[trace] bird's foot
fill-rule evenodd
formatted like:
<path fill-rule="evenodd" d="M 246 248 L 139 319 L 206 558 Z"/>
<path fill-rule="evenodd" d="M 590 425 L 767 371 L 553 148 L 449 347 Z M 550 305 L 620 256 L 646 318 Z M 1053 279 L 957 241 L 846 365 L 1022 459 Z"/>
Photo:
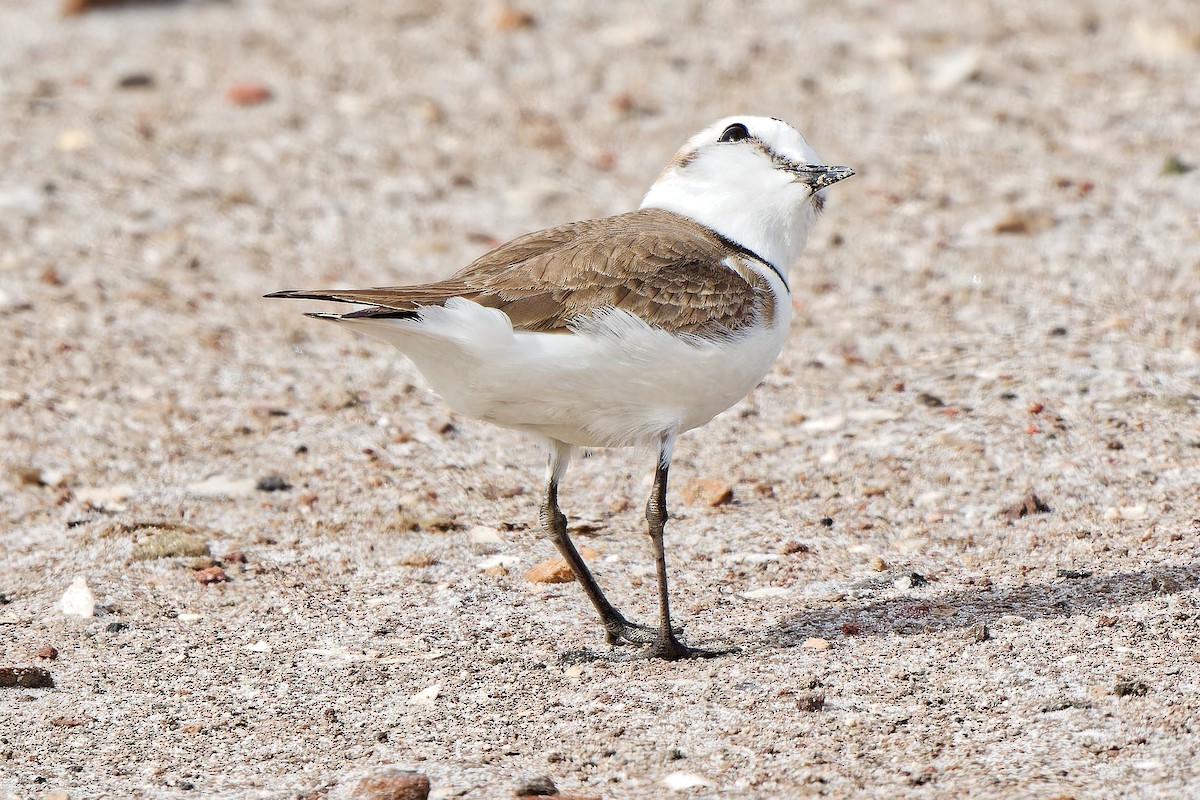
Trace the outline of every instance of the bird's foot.
<path fill-rule="evenodd" d="M 672 661 L 677 660 L 700 658 L 712 658 L 735 653 L 739 650 L 735 647 L 710 649 L 690 647 L 680 642 L 673 631 L 669 636 L 656 635 L 654 641 L 644 653 L 645 657 L 651 659 L 655 658 Z"/>
<path fill-rule="evenodd" d="M 622 617 L 618 616 L 605 622 L 606 636 L 607 643 L 614 646 L 626 643 L 637 645 L 649 645 L 657 641 L 659 632 L 658 628 L 631 622 Z M 682 628 L 674 628 L 672 632 L 676 635 L 682 633 Z"/>

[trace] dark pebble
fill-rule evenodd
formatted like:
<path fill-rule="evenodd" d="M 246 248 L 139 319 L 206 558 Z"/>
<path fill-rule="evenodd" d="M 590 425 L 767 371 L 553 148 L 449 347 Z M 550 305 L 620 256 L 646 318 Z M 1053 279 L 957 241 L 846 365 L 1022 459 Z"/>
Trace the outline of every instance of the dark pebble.
<path fill-rule="evenodd" d="M 535 797 L 550 796 L 557 795 L 559 791 L 549 776 L 541 775 L 526 780 L 517 787 L 515 794 L 520 797 L 530 796 Z"/>
<path fill-rule="evenodd" d="M 821 693 L 808 693 L 797 696 L 796 705 L 797 709 L 803 712 L 815 712 L 823 710 L 825 702 L 825 696 Z"/>
<path fill-rule="evenodd" d="M 1144 696 L 1149 693 L 1149 686 L 1141 681 L 1119 681 L 1114 684 L 1113 694 L 1119 697 L 1135 696 L 1139 697 Z"/>
<path fill-rule="evenodd" d="M 45 669 L 34 667 L 0 667 L 0 688 L 54 688 L 54 683 L 51 673 Z"/>
<path fill-rule="evenodd" d="M 831 517 L 827 517 L 820 520 L 821 525 L 827 527 L 831 527 L 834 525 L 834 521 Z"/>
<path fill-rule="evenodd" d="M 945 406 L 945 402 L 940 398 L 931 394 L 926 392 L 923 392 L 917 395 L 917 401 L 925 406 L 933 408 Z"/>
<path fill-rule="evenodd" d="M 268 492 L 285 491 L 293 488 L 282 476 L 274 474 L 259 479 L 255 487 L 260 491 Z"/>
<path fill-rule="evenodd" d="M 126 623 L 118 622 L 111 622 L 106 627 L 106 631 L 110 633 L 117 633 L 127 629 L 130 626 Z"/>
<path fill-rule="evenodd" d="M 58 656 L 58 650 L 51 645 L 47 644 L 42 646 L 36 651 L 36 655 L 40 658 L 51 660 L 55 660 Z"/>
<path fill-rule="evenodd" d="M 136 72 L 122 76 L 118 81 L 118 87 L 123 89 L 138 88 L 151 88 L 154 84 L 154 79 L 151 74 L 142 72 Z"/>
<path fill-rule="evenodd" d="M 1091 571 L 1066 569 L 1057 569 L 1057 577 L 1068 579 L 1082 579 L 1091 577 L 1093 573 Z"/>

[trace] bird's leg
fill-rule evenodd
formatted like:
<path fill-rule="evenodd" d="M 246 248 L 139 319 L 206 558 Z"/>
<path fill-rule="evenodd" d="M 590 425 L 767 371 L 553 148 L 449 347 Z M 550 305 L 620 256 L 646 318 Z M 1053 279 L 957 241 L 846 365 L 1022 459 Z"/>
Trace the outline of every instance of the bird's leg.
<path fill-rule="evenodd" d="M 622 640 L 636 644 L 645 644 L 655 641 L 655 629 L 629 622 L 606 598 L 569 536 L 567 529 L 567 519 L 559 508 L 557 498 L 558 484 L 569 462 L 571 449 L 569 445 L 553 442 L 551 451 L 546 494 L 539 516 L 542 527 L 572 571 L 600 616 L 606 632 L 607 644 L 615 644 Z"/>
<path fill-rule="evenodd" d="M 722 654 L 717 651 L 702 650 L 688 647 L 678 640 L 670 621 L 668 582 L 664 543 L 664 528 L 668 518 L 667 505 L 667 490 L 669 466 L 674 440 L 674 434 L 668 434 L 662 438 L 653 487 L 646 508 L 646 517 L 654 555 L 659 597 L 660 613 L 659 624 L 654 641 L 647 652 L 647 657 L 671 660 L 693 657 L 707 657 Z"/>

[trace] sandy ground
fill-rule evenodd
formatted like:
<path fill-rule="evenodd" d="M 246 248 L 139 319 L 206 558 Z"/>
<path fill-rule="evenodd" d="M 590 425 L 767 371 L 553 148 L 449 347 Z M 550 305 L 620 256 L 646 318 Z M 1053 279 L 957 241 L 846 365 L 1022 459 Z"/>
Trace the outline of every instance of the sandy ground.
<path fill-rule="evenodd" d="M 55 688 L 0 688 L 0 797 L 348 797 L 359 776 L 388 765 L 424 771 L 438 797 L 505 798 L 527 777 L 548 774 L 564 793 L 596 797 L 1200 797 L 1200 169 L 1200 28 L 1193 3 L 700 2 L 675 3 L 652 20 L 641 3 L 558 2 L 522 15 L 472 3 L 220 2 L 141 6 L 60 19 L 54 4 L 0 0 L 0 668 L 46 668 Z M 808 251 L 793 272 L 797 319 L 779 364 L 748 400 L 679 443 L 673 485 L 709 478 L 732 486 L 734 502 L 715 507 L 675 497 L 668 535 L 676 611 L 690 641 L 740 647 L 738 655 L 685 663 L 571 659 L 571 652 L 605 647 L 578 586 L 529 583 L 524 572 L 553 554 L 534 528 L 544 453 L 519 435 L 453 416 L 394 351 L 300 317 L 301 304 L 259 300 L 261 293 L 288 287 L 404 283 L 448 274 L 494 243 L 534 228 L 631 209 L 682 140 L 712 120 L 737 111 L 770 114 L 796 123 L 826 160 L 860 172 L 836 189 Z M 647 453 L 601 452 L 575 465 L 564 486 L 563 504 L 612 598 L 634 618 L 653 618 L 653 573 L 640 516 L 652 465 Z M 58 600 L 79 575 L 96 596 L 94 618 L 65 617 Z M 192 537 L 210 556 L 143 558 L 167 531 Z M 227 94 L 240 81 L 268 87 L 268 102 L 238 106 Z M 1008 519 L 1031 487 L 1051 510 Z M 255 484 L 276 474 L 291 488 L 263 492 Z"/>

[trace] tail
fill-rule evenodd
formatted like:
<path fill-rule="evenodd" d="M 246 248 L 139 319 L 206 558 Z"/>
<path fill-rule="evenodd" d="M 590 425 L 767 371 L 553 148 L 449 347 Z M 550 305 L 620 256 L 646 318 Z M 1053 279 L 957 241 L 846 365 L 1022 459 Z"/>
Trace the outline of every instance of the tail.
<path fill-rule="evenodd" d="M 415 303 L 408 308 L 374 305 L 345 314 L 327 313 L 305 313 L 308 317 L 336 321 L 368 318 L 385 319 L 416 319 L 419 312 Z M 372 302 L 361 295 L 368 294 L 362 290 L 285 290 L 264 295 L 267 299 L 309 299 L 348 303 Z"/>

